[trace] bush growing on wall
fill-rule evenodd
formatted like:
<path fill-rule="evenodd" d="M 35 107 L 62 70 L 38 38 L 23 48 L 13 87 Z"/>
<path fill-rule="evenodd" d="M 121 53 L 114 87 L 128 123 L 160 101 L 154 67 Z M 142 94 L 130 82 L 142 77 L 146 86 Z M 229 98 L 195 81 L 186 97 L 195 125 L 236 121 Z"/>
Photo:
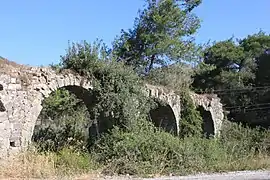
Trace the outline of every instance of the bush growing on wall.
<path fill-rule="evenodd" d="M 148 76 L 144 77 L 146 81 L 150 83 L 151 84 L 157 85 L 161 85 L 173 90 L 181 92 L 182 89 L 188 89 L 190 85 L 191 85 L 193 81 L 191 77 L 193 73 L 194 70 L 188 65 L 182 63 L 178 63 L 167 67 L 153 69 L 149 74 Z"/>
<path fill-rule="evenodd" d="M 112 128 L 113 124 L 123 128 L 131 128 L 136 124 L 136 120 L 139 116 L 146 117 L 150 109 L 149 100 L 142 92 L 143 83 L 137 74 L 133 71 L 131 67 L 127 67 L 122 63 L 116 62 L 109 52 L 105 49 L 107 48 L 99 42 L 92 45 L 86 42 L 78 44 L 73 43 L 68 49 L 66 55 L 62 57 L 61 64 L 61 68 L 65 69 L 68 68 L 88 77 L 89 79 L 94 81 L 93 93 L 95 97 L 94 105 L 91 112 L 91 115 L 93 119 L 102 121 L 108 128 Z"/>
<path fill-rule="evenodd" d="M 193 137 L 191 136 L 199 137 L 201 136 L 203 131 L 202 128 L 203 119 L 202 118 L 199 111 L 197 110 L 189 94 L 189 91 L 187 90 L 183 90 L 181 93 L 181 120 L 179 130 L 180 128 L 180 137 Z"/>

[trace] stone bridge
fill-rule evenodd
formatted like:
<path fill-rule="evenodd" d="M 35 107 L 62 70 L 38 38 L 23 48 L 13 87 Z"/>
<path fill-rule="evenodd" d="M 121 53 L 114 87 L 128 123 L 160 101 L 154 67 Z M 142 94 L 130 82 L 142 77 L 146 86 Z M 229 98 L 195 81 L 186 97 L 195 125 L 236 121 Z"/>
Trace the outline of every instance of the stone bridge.
<path fill-rule="evenodd" d="M 29 145 L 37 119 L 42 109 L 42 100 L 55 90 L 63 87 L 70 91 L 83 100 L 87 107 L 90 107 L 91 103 L 91 99 L 88 92 L 93 89 L 92 82 L 77 74 L 68 70 L 58 73 L 47 67 L 33 67 L 21 65 L 8 61 L 0 60 L 0 159 L 18 152 Z M 180 96 L 171 91 L 164 88 L 150 85 L 145 85 L 145 93 L 154 98 L 166 104 L 166 105 L 160 105 L 157 109 L 153 110 L 149 113 L 151 118 L 156 126 L 159 126 L 167 131 L 172 131 L 176 134 L 179 133 L 179 129 L 178 129 L 181 117 L 181 108 L 180 104 L 181 100 Z M 203 128 L 205 132 L 209 134 L 218 135 L 223 121 L 223 114 L 222 105 L 216 96 L 201 95 L 190 93 L 191 96 L 195 104 L 201 110 L 204 117 L 204 124 Z"/>

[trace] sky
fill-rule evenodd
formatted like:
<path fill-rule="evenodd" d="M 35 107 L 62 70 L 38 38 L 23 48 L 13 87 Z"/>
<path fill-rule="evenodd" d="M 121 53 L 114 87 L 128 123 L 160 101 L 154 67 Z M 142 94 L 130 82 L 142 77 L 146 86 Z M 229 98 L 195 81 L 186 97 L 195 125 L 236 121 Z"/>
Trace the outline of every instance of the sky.
<path fill-rule="evenodd" d="M 144 0 L 44 0 L 0 0 L 0 55 L 8 59 L 21 64 L 26 64 L 35 66 L 40 65 L 46 65 L 59 62 L 60 55 L 64 55 L 68 45 L 68 41 L 78 42 L 85 40 L 92 43 L 96 38 L 103 39 L 109 46 L 116 36 L 120 34 L 121 29 L 125 29 L 132 28 L 135 17 L 137 17 L 139 9 L 143 7 Z M 249 0 L 203 0 L 203 2 L 194 12 L 199 16 L 202 21 L 201 26 L 196 35 L 196 43 L 205 43 L 210 40 L 215 41 L 225 40 L 233 36 L 239 38 L 243 38 L 250 34 L 257 33 L 260 29 L 270 34 L 270 25 L 269 21 L 270 13 L 270 0 L 259 0 L 255 1 Z"/>

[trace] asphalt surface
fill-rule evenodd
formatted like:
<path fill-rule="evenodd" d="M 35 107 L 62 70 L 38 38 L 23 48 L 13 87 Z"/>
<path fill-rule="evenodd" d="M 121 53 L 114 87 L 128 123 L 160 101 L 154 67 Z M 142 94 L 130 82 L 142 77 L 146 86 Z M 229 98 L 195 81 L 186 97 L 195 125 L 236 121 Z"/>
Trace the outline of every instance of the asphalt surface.
<path fill-rule="evenodd" d="M 146 178 L 137 178 L 129 176 L 102 176 L 86 175 L 86 176 L 75 178 L 53 178 L 43 179 L 46 180 L 70 180 L 68 179 L 77 180 L 270 180 L 270 171 L 240 171 L 236 172 L 223 173 L 207 174 L 201 174 L 185 176 L 176 176 L 166 177 Z M 5 179 L 12 180 L 18 180 L 27 179 L 25 178 L 0 178 L 0 180 L 7 180 Z M 26 178 L 29 180 L 40 180 L 37 178 Z"/>
<path fill-rule="evenodd" d="M 270 171 L 240 171 L 236 172 L 223 173 L 211 174 L 202 174 L 186 176 L 165 177 L 151 178 L 135 178 L 124 176 L 126 177 L 102 177 L 106 180 L 270 180 Z"/>

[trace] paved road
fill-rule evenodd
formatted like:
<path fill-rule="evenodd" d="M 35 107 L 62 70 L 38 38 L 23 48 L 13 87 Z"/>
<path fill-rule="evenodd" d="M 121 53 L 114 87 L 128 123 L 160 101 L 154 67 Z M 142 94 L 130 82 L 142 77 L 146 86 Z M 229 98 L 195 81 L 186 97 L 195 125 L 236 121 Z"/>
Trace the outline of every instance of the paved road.
<path fill-rule="evenodd" d="M 240 171 L 238 172 L 221 173 L 215 174 L 207 174 L 193 175 L 187 176 L 169 177 L 149 178 L 142 178 L 122 177 L 106 177 L 103 179 L 108 180 L 270 180 L 270 171 Z"/>
<path fill-rule="evenodd" d="M 148 178 L 137 178 L 126 176 L 100 177 L 101 176 L 91 175 L 86 175 L 81 177 L 75 178 L 61 178 L 61 180 L 69 180 L 69 179 L 76 180 L 270 180 L 270 171 L 241 171 L 237 172 L 222 173 L 210 174 L 202 174 L 186 176 L 168 177 Z M 0 178 L 0 180 L 7 180 L 5 179 L 14 180 L 21 180 L 26 178 L 14 178 L 15 179 L 9 178 Z M 59 178 L 48 178 L 50 179 L 45 179 L 48 180 L 60 180 Z M 41 180 L 39 179 L 35 179 L 27 178 L 29 180 Z"/>

